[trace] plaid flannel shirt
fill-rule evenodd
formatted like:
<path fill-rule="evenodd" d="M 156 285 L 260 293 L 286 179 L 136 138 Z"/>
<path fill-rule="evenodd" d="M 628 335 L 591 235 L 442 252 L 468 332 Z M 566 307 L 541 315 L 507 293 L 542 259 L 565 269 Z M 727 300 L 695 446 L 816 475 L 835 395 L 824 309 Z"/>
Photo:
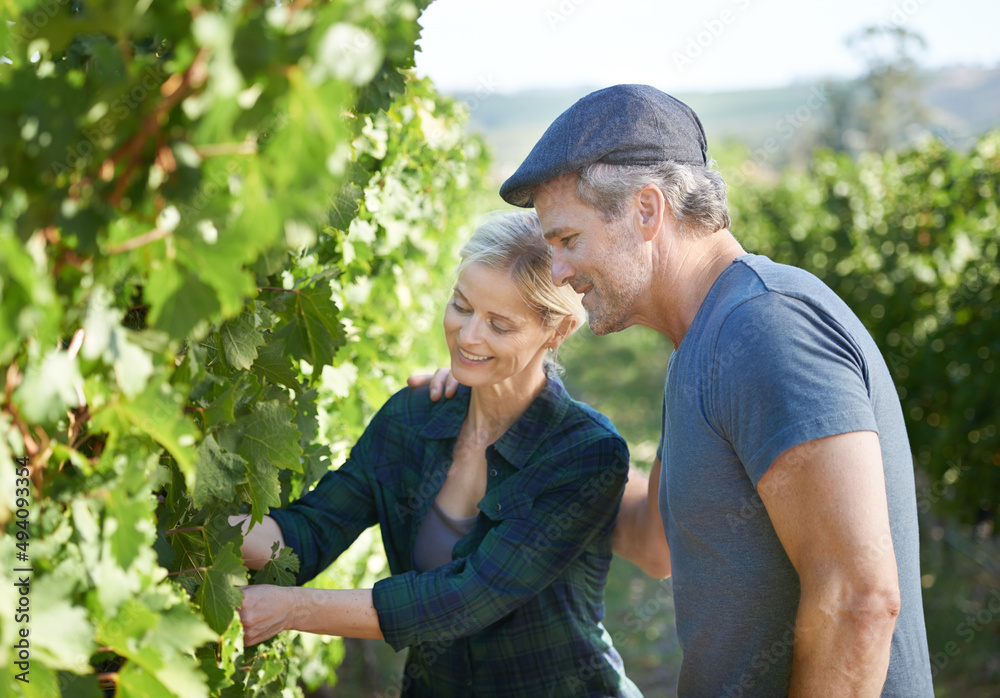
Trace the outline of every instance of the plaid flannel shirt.
<path fill-rule="evenodd" d="M 487 452 L 488 485 L 473 530 L 455 545 L 452 563 L 421 573 L 415 572 L 412 557 L 417 529 L 446 479 L 454 445 L 468 408 L 470 390 L 463 386 L 453 399 L 432 403 L 425 389 L 402 389 L 378 412 L 342 467 L 325 474 L 315 489 L 283 510 L 272 511 L 288 545 L 300 556 L 299 585 L 311 579 L 343 552 L 366 527 L 379 523 L 392 576 L 377 582 L 372 595 L 384 638 L 394 649 L 410 648 L 402 683 L 403 696 L 471 696 L 532 698 L 536 696 L 642 696 L 625 676 L 622 662 L 601 622 L 604 615 L 603 592 L 612 553 L 611 538 L 628 470 L 628 449 L 608 418 L 569 397 L 557 376 L 551 374 L 544 389 L 523 415 Z"/>

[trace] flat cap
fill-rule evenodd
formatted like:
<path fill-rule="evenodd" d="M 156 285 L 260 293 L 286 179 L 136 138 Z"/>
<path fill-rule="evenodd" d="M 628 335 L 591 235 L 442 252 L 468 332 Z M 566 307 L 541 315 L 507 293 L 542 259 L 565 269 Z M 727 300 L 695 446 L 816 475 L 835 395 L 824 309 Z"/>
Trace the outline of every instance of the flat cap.
<path fill-rule="evenodd" d="M 507 203 L 522 207 L 533 207 L 533 192 L 539 184 L 597 162 L 622 165 L 648 165 L 666 161 L 703 165 L 707 163 L 707 142 L 701 122 L 693 110 L 682 102 L 651 86 L 635 84 L 623 84 L 595 91 L 582 98 L 558 117 L 549 127 L 514 174 L 501 185 L 500 195 Z"/>

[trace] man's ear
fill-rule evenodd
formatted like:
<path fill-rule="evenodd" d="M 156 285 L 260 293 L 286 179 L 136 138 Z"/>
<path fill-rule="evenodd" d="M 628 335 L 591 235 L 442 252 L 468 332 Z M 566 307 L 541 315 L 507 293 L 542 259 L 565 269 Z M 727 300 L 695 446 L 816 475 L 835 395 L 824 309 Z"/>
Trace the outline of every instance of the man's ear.
<path fill-rule="evenodd" d="M 573 316 L 565 316 L 559 323 L 555 329 L 552 339 L 550 340 L 548 348 L 553 349 L 557 349 L 576 328 L 579 324 L 579 319 Z"/>
<path fill-rule="evenodd" d="M 665 216 L 669 215 L 667 202 L 661 190 L 655 184 L 649 183 L 636 194 L 636 226 L 641 232 L 646 242 L 652 241 L 661 229 Z"/>

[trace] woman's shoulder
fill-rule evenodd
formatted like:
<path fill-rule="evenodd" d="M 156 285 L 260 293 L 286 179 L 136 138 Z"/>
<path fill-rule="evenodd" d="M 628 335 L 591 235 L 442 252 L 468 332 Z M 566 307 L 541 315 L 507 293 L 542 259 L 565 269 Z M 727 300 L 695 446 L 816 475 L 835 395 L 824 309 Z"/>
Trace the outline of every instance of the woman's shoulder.
<path fill-rule="evenodd" d="M 463 394 L 462 385 L 454 398 L 431 401 L 428 385 L 420 387 L 404 387 L 389 398 L 378 412 L 373 420 L 389 420 L 395 423 L 418 427 L 422 426 L 432 419 L 441 410 L 451 410 L 455 407 L 449 407 L 452 401 L 461 401 Z"/>
<path fill-rule="evenodd" d="M 568 435 L 572 437 L 571 442 L 583 447 L 594 442 L 605 441 L 617 442 L 623 449 L 626 443 L 610 419 L 605 415 L 586 403 L 572 398 L 559 381 L 556 390 L 559 398 L 565 405 L 565 411 L 555 431 L 557 435 Z"/>

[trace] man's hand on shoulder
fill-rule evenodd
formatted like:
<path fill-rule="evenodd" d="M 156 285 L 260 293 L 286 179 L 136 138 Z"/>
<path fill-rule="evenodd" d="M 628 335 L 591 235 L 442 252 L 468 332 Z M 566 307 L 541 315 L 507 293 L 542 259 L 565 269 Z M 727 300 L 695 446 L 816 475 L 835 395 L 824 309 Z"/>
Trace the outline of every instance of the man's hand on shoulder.
<path fill-rule="evenodd" d="M 407 385 L 411 387 L 420 387 L 429 385 L 429 395 L 432 401 L 438 401 L 443 394 L 446 398 L 450 398 L 454 396 L 459 385 L 456 379 L 452 376 L 449 368 L 440 368 L 432 375 L 424 374 L 412 375 L 407 380 Z"/>

